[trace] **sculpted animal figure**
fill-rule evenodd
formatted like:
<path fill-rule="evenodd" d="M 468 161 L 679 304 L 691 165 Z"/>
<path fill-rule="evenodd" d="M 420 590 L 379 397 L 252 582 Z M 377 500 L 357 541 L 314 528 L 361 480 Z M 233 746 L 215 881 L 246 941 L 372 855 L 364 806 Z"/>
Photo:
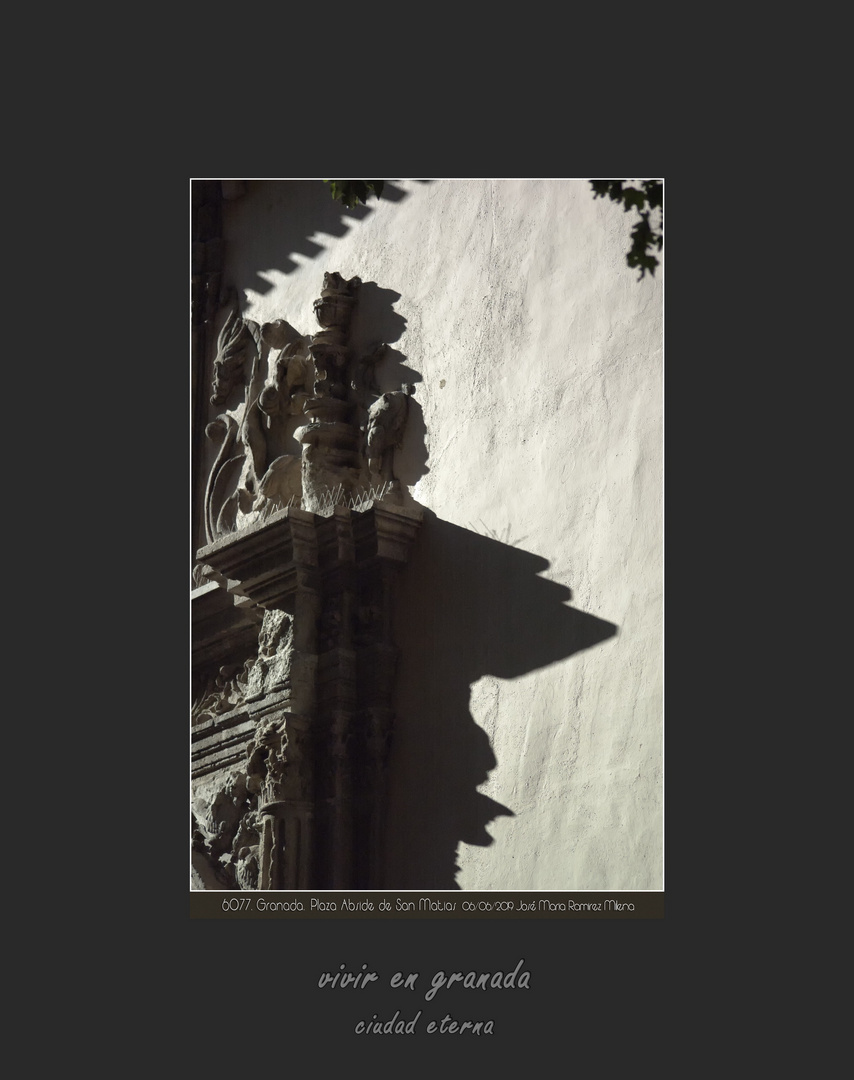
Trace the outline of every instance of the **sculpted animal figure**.
<path fill-rule="evenodd" d="M 414 392 L 414 387 L 410 384 L 404 384 L 402 390 L 383 393 L 369 409 L 366 427 L 366 452 L 370 473 L 379 475 L 383 481 L 392 480 L 392 462 L 394 449 L 401 444 L 409 411 L 409 398 Z"/>

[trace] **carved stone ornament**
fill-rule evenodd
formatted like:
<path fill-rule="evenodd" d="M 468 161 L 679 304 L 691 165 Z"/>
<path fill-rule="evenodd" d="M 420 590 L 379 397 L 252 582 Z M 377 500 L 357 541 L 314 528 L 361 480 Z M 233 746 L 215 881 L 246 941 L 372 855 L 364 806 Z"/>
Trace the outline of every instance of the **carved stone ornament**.
<path fill-rule="evenodd" d="M 415 539 L 422 515 L 419 508 L 404 506 L 399 482 L 394 478 L 393 455 L 404 434 L 412 386 L 381 394 L 372 373 L 386 346 L 357 358 L 348 347 L 349 329 L 361 281 L 327 273 L 314 309 L 321 331 L 302 337 L 283 319 L 259 327 L 231 310 L 218 338 L 211 403 L 224 409 L 205 430 L 219 444 L 206 486 L 204 508 L 207 543 L 197 554 L 193 591 L 195 696 L 192 710 L 193 846 L 194 887 L 241 889 L 367 888 L 380 886 L 386 763 L 393 725 L 392 692 L 397 653 L 391 635 L 395 579 Z"/>
<path fill-rule="evenodd" d="M 284 319 L 262 325 L 244 319 L 232 308 L 218 337 L 211 404 L 226 406 L 240 389 L 242 399 L 208 423 L 205 434 L 218 446 L 205 491 L 205 529 L 209 544 L 260 519 L 263 514 L 291 505 L 323 514 L 334 505 L 354 505 L 382 486 L 384 500 L 400 501 L 400 483 L 393 477 L 392 457 L 404 433 L 412 384 L 383 395 L 374 382 L 373 369 L 387 349 L 382 343 L 365 356 L 354 356 L 349 346 L 350 325 L 361 282 L 357 276 L 346 281 L 339 273 L 327 273 L 314 309 L 321 331 L 302 337 Z"/>

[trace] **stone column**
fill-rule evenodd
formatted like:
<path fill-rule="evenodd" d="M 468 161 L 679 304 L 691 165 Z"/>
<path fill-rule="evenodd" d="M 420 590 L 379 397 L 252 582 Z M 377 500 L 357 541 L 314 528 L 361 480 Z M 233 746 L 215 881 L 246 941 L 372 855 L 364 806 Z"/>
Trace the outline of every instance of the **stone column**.
<path fill-rule="evenodd" d="M 329 499 L 345 503 L 359 490 L 362 473 L 361 430 L 352 422 L 355 404 L 350 398 L 349 377 L 350 354 L 348 342 L 351 319 L 356 302 L 356 293 L 361 283 L 358 276 L 345 281 L 339 273 L 326 273 L 322 290 L 314 305 L 315 315 L 322 329 L 313 339 L 309 348 L 318 376 L 312 397 L 305 402 L 304 411 L 308 422 L 294 434 L 302 446 L 302 507 L 318 512 Z"/>

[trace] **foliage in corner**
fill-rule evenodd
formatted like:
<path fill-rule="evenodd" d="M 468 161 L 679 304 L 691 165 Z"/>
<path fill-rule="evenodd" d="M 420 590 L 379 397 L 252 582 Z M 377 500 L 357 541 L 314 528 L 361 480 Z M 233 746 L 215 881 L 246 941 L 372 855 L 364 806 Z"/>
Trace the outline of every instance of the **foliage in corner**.
<path fill-rule="evenodd" d="M 662 250 L 663 241 L 663 182 L 659 179 L 642 180 L 639 187 L 627 186 L 630 182 L 626 180 L 590 180 L 595 198 L 608 196 L 613 201 L 623 204 L 624 213 L 634 207 L 641 215 L 631 232 L 632 244 L 627 256 L 627 263 L 630 268 L 639 268 L 641 280 L 647 270 L 653 275 L 660 261 L 651 253 L 652 249 Z M 657 226 L 650 224 L 651 212 L 657 208 L 660 212 Z"/>
<path fill-rule="evenodd" d="M 361 202 L 366 204 L 371 194 L 375 194 L 377 198 L 381 197 L 384 184 L 384 180 L 325 180 L 323 182 L 331 185 L 331 192 L 333 199 L 340 201 L 348 209 L 355 207 Z"/>

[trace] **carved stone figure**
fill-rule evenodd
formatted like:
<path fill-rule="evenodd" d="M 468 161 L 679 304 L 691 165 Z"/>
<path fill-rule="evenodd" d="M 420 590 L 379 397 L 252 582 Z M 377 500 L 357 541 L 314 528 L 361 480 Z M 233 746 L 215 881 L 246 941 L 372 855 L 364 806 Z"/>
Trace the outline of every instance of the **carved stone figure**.
<path fill-rule="evenodd" d="M 249 669 L 246 680 L 246 696 L 249 701 L 278 688 L 284 688 L 290 684 L 290 655 L 292 647 L 292 623 L 290 618 L 285 612 L 272 610 L 265 613 L 259 637 L 259 645 L 257 657 Z"/>
<path fill-rule="evenodd" d="M 217 355 L 214 362 L 214 374 L 213 394 L 210 399 L 212 405 L 221 405 L 225 404 L 235 384 L 241 379 L 243 368 L 247 358 L 254 350 L 254 342 L 249 325 L 239 316 L 236 304 L 231 309 L 217 340 Z"/>
<path fill-rule="evenodd" d="M 238 886 L 242 890 L 253 890 L 258 888 L 259 865 L 258 861 L 259 843 L 251 846 L 244 846 L 238 851 L 235 863 L 235 874 Z"/>
<path fill-rule="evenodd" d="M 192 711 L 193 724 L 199 723 L 206 719 L 221 715 L 241 705 L 245 698 L 247 673 L 256 662 L 251 658 L 242 665 L 232 664 L 221 666 L 213 682 L 213 686 L 209 685 L 200 697 Z"/>
<path fill-rule="evenodd" d="M 248 759 L 246 769 L 248 788 L 256 795 L 260 796 L 262 802 L 267 801 L 270 789 L 281 782 L 284 774 L 285 754 L 287 739 L 284 721 L 278 718 L 268 718 L 257 727 L 254 739 L 248 748 Z"/>
<path fill-rule="evenodd" d="M 209 542 L 256 521 L 262 509 L 300 503 L 301 495 L 301 459 L 290 428 L 297 422 L 290 419 L 301 414 L 316 372 L 306 342 L 283 319 L 260 326 L 231 313 L 220 335 L 214 367 L 216 372 L 214 403 L 223 404 L 235 383 L 243 377 L 250 356 L 251 367 L 242 402 L 234 411 L 221 414 L 206 427 L 206 435 L 220 444 L 208 481 L 205 499 L 205 524 Z"/>
<path fill-rule="evenodd" d="M 381 395 L 369 410 L 366 428 L 366 445 L 368 466 L 372 474 L 378 474 L 382 480 L 392 480 L 392 458 L 394 449 L 398 447 L 402 440 L 408 416 L 409 404 L 409 396 L 414 393 L 414 387 L 410 384 L 405 384 L 402 391 L 388 392 Z"/>
<path fill-rule="evenodd" d="M 252 870 L 250 859 L 252 846 L 258 844 L 257 819 L 257 800 L 253 800 L 247 787 L 245 773 L 237 770 L 218 783 L 198 785 L 192 808 L 194 827 L 193 849 L 206 860 L 212 873 L 221 885 L 230 888 L 243 888 L 234 869 L 242 864 L 240 871 L 245 881 L 251 880 Z"/>
<path fill-rule="evenodd" d="M 256 523 L 263 513 L 293 505 L 318 513 L 335 503 L 349 505 L 377 481 L 393 480 L 393 451 L 400 445 L 408 414 L 408 398 L 415 390 L 411 385 L 382 394 L 375 381 L 375 367 L 388 350 L 382 343 L 364 356 L 353 356 L 349 344 L 350 327 L 362 282 L 357 276 L 347 279 L 336 272 L 326 273 L 314 311 L 321 330 L 312 336 L 301 336 L 282 318 L 259 326 L 231 309 L 218 339 L 212 403 L 226 405 L 235 386 L 249 373 L 242 404 L 217 416 L 205 429 L 209 438 L 220 441 L 205 495 L 205 520 L 208 542 Z"/>

